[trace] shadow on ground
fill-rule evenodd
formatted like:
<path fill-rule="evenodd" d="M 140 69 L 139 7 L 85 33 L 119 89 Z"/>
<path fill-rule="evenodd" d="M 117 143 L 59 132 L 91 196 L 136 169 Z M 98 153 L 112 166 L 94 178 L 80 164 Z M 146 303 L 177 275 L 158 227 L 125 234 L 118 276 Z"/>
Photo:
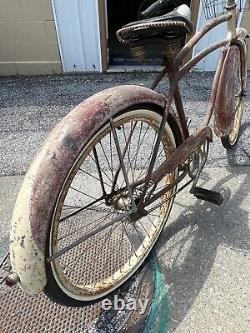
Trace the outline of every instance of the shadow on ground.
<path fill-rule="evenodd" d="M 250 232 L 248 224 L 249 216 L 249 212 L 241 204 L 245 200 L 248 193 L 250 181 L 250 174 L 248 168 L 243 167 L 241 168 L 228 168 L 225 176 L 210 189 L 221 190 L 225 199 L 221 207 L 216 206 L 202 201 L 194 200 L 195 204 L 190 205 L 185 203 L 185 200 L 178 200 L 178 195 L 175 204 L 178 208 L 183 210 L 176 220 L 166 227 L 157 246 L 159 260 L 169 288 L 168 292 L 170 301 L 170 311 L 169 332 L 175 332 L 187 315 L 192 307 L 207 281 L 215 264 L 217 252 L 221 246 L 225 247 L 245 255 L 250 249 Z M 199 185 L 206 187 L 206 183 L 211 180 L 208 174 L 204 171 Z M 227 262 L 220 262 L 222 271 L 221 278 L 224 279 L 223 271 Z M 234 184 L 234 188 L 228 187 L 228 184 Z M 241 178 L 240 182 L 237 180 Z M 225 284 L 227 287 L 227 280 Z"/>

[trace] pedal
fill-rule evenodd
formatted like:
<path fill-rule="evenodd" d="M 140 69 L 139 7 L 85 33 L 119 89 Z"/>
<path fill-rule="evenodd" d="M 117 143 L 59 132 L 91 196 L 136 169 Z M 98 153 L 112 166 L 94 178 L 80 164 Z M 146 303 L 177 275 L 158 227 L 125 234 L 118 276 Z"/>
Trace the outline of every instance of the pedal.
<path fill-rule="evenodd" d="M 192 189 L 191 187 L 190 193 L 194 195 L 197 198 L 202 200 L 207 201 L 220 206 L 222 204 L 223 200 L 221 193 L 210 190 L 205 189 L 200 187 L 193 187 Z"/>

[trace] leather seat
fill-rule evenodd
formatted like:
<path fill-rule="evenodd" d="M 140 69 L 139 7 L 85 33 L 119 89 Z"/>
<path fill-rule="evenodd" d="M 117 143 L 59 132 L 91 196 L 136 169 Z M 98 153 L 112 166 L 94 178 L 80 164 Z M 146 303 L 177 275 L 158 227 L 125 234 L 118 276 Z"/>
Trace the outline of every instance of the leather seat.
<path fill-rule="evenodd" d="M 165 39 L 174 38 L 193 32 L 193 28 L 191 20 L 191 12 L 189 7 L 185 4 L 178 7 L 172 11 L 164 15 L 138 21 L 130 23 L 122 27 L 117 33 L 118 40 L 125 44 L 142 39 L 155 38 L 161 38 Z"/>

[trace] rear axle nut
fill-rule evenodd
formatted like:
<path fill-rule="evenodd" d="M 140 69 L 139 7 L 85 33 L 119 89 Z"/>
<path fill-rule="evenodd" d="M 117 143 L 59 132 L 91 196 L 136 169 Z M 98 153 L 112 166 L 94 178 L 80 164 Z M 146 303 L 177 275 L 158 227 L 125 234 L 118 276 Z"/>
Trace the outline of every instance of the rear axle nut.
<path fill-rule="evenodd" d="M 11 273 L 5 278 L 5 282 L 7 286 L 11 287 L 17 284 L 20 280 L 19 276 L 15 273 Z"/>

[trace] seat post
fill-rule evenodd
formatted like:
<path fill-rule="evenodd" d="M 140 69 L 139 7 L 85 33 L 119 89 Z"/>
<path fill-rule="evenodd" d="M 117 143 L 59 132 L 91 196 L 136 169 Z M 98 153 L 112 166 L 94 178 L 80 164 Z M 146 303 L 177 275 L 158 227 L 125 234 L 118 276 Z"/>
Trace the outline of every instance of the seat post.
<path fill-rule="evenodd" d="M 166 46 L 164 52 L 165 52 L 164 57 L 164 61 L 165 61 L 164 65 L 166 65 L 170 64 L 174 66 L 176 56 L 177 56 L 181 49 L 183 45 L 182 46 L 183 39 L 181 35 L 180 37 L 166 40 Z"/>

